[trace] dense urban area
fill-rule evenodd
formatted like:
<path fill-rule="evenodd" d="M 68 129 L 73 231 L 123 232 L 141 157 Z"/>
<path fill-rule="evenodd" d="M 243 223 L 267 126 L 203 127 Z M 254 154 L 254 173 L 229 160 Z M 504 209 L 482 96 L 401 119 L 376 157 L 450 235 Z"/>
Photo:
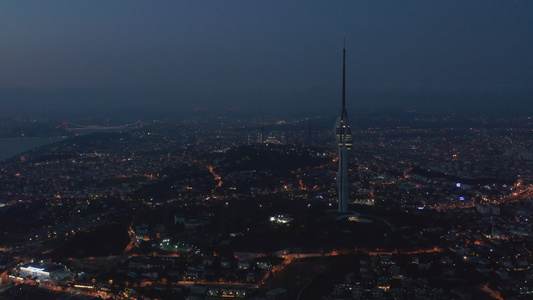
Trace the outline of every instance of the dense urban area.
<path fill-rule="evenodd" d="M 198 112 L 181 117 L 153 120 L 81 119 L 66 123 L 44 119 L 3 118 L 0 122 L 0 140 L 47 139 L 54 141 L 0 161 L 0 299 L 247 299 L 260 300 L 299 299 L 306 300 L 387 299 L 530 299 L 533 295 L 533 116 L 511 115 L 431 115 L 413 112 L 353 115 L 352 126 L 354 148 L 350 158 L 350 214 L 337 213 L 337 153 L 333 130 L 335 115 L 286 116 L 244 114 L 236 111 L 218 115 Z"/>

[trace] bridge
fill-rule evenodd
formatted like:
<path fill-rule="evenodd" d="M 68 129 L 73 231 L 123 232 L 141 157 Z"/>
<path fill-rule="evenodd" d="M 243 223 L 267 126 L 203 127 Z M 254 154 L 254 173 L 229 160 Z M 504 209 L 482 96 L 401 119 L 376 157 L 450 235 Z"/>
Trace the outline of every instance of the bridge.
<path fill-rule="evenodd" d="M 133 123 L 129 124 L 114 126 L 110 126 L 88 125 L 83 125 L 67 122 L 65 122 L 60 125 L 56 126 L 56 129 L 63 128 L 69 131 L 87 131 L 91 130 L 91 131 L 114 130 L 119 130 L 138 129 L 142 127 L 143 127 L 143 123 L 140 121 L 138 121 Z"/>

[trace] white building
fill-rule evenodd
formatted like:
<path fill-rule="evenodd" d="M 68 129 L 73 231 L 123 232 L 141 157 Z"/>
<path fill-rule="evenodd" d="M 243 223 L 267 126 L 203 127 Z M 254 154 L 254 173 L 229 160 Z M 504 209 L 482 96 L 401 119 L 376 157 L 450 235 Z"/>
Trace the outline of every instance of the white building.
<path fill-rule="evenodd" d="M 20 271 L 21 277 L 26 277 L 30 276 L 39 280 L 59 280 L 69 278 L 73 275 L 65 267 L 60 265 L 49 263 L 30 263 L 20 267 Z"/>

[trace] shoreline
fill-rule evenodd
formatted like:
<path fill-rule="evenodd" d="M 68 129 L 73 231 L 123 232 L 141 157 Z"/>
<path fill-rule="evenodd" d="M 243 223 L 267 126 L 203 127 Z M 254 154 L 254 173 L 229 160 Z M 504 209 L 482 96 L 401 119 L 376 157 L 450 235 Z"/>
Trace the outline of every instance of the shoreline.
<path fill-rule="evenodd" d="M 31 150 L 32 149 L 57 142 L 66 139 L 65 137 L 60 137 L 56 138 L 48 137 L 39 138 L 33 137 L 21 137 L 19 138 L 0 138 L 0 162 L 2 162 L 16 156 Z"/>
<path fill-rule="evenodd" d="M 65 139 L 69 137 L 63 136 L 60 137 L 29 137 L 5 138 L 1 138 L 0 136 L 0 141 L 21 140 L 28 140 L 45 139 Z"/>

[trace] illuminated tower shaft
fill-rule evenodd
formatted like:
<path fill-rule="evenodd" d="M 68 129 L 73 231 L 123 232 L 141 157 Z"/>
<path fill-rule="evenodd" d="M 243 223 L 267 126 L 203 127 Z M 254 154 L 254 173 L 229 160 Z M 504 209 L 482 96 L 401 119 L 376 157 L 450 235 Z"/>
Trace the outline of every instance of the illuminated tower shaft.
<path fill-rule="evenodd" d="M 350 191 L 350 187 L 348 170 L 349 154 L 353 146 L 353 139 L 350 127 L 348 123 L 348 117 L 345 106 L 346 102 L 345 91 L 345 47 L 343 50 L 343 74 L 342 97 L 342 109 L 335 126 L 335 133 L 338 145 L 338 165 L 337 180 L 338 202 L 338 212 L 348 212 L 348 202 Z"/>

